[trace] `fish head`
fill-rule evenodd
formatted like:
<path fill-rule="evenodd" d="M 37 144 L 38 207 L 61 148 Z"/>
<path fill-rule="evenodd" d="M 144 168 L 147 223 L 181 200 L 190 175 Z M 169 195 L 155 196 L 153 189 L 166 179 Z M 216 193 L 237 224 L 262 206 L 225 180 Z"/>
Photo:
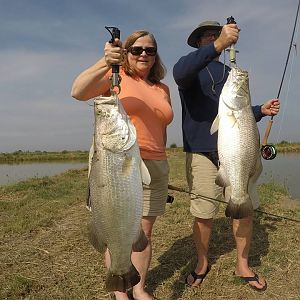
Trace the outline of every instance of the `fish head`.
<path fill-rule="evenodd" d="M 120 152 L 125 151 L 129 149 L 135 144 L 136 140 L 136 131 L 134 126 L 131 122 L 122 105 L 120 101 L 116 96 L 113 95 L 109 97 L 103 97 L 101 96 L 94 99 L 95 123 L 95 135 L 99 134 L 102 147 L 113 152 Z"/>
<path fill-rule="evenodd" d="M 249 88 L 249 79 L 248 72 L 236 67 L 233 67 L 230 72 L 228 76 L 227 80 L 222 90 L 221 96 L 220 98 L 227 108 L 234 111 L 238 111 L 251 104 Z"/>

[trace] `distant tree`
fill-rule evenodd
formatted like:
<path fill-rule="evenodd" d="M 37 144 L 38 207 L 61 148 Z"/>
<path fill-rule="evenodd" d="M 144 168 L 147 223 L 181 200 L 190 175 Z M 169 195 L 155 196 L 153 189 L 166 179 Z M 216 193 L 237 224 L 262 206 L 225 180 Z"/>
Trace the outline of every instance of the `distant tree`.
<path fill-rule="evenodd" d="M 281 145 L 285 145 L 289 144 L 289 142 L 284 140 L 279 143 Z"/>
<path fill-rule="evenodd" d="M 176 143 L 174 143 L 170 145 L 170 148 L 177 148 L 177 147 Z"/>
<path fill-rule="evenodd" d="M 19 151 L 16 151 L 12 154 L 19 155 L 17 154 L 22 154 L 24 152 L 21 150 L 17 150 Z"/>

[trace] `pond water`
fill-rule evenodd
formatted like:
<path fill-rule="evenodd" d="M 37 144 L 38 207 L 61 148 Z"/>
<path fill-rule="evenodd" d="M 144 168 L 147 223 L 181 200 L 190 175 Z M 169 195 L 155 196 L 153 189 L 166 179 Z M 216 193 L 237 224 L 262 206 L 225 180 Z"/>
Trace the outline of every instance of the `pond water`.
<path fill-rule="evenodd" d="M 23 162 L 18 164 L 0 164 L 0 185 L 12 184 L 25 179 L 37 177 L 52 176 L 63 172 L 72 169 L 79 169 L 87 167 L 87 162 L 69 161 L 58 161 L 60 162 L 54 161 L 56 162 L 31 162 L 27 163 Z"/>
<path fill-rule="evenodd" d="M 284 185 L 288 190 L 291 197 L 294 198 L 300 199 L 300 154 L 278 154 L 275 159 L 268 161 L 262 159 L 264 169 L 258 181 L 259 184 L 274 181 Z M 31 163 L 9 164 L 0 164 L 0 185 L 11 184 L 28 178 L 37 177 L 52 176 L 63 172 L 70 169 L 79 169 L 87 167 L 87 162 L 69 161 L 65 161 L 61 162 L 39 162 Z"/>
<path fill-rule="evenodd" d="M 266 183 L 272 181 L 280 183 L 286 187 L 290 194 L 291 198 L 295 198 L 300 199 L 300 154 L 294 153 L 290 153 L 286 154 L 278 154 L 275 159 L 269 161 L 262 159 L 263 165 L 263 171 L 257 183 Z"/>

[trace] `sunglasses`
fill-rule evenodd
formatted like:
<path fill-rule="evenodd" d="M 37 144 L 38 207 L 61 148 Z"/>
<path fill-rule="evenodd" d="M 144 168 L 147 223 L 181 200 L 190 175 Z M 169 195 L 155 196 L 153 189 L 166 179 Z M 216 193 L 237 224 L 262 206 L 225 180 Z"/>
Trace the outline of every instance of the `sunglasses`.
<path fill-rule="evenodd" d="M 135 56 L 139 56 L 140 55 L 145 51 L 145 53 L 149 56 L 155 56 L 157 52 L 157 48 L 155 47 L 148 47 L 144 48 L 140 46 L 131 46 L 133 47 L 129 47 L 128 51 L 133 55 Z"/>
<path fill-rule="evenodd" d="M 216 38 L 218 38 L 220 35 L 220 31 L 206 31 L 200 36 L 206 38 L 214 36 Z"/>

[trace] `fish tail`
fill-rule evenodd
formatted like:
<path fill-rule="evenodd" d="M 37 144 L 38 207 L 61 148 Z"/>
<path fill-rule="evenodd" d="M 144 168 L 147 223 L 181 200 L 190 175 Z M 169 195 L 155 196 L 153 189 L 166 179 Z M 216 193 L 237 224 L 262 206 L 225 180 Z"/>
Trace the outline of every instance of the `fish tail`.
<path fill-rule="evenodd" d="M 249 199 L 245 202 L 241 203 L 235 203 L 230 199 L 226 208 L 225 213 L 226 217 L 229 217 L 233 219 L 240 219 L 248 217 L 252 215 L 253 215 L 253 207 L 250 198 L 247 198 Z"/>
<path fill-rule="evenodd" d="M 109 270 L 107 275 L 106 282 L 106 287 L 107 291 L 117 291 L 124 292 L 134 286 L 140 282 L 140 276 L 138 272 L 135 267 L 132 264 L 131 266 L 128 273 L 122 274 L 114 274 Z"/>
<path fill-rule="evenodd" d="M 139 235 L 137 239 L 133 244 L 132 246 L 132 250 L 135 252 L 142 252 L 147 246 L 149 242 L 143 230 L 141 228 L 139 234 Z"/>
<path fill-rule="evenodd" d="M 88 225 L 88 238 L 93 247 L 98 251 L 102 253 L 104 253 L 107 247 L 107 245 L 101 240 L 99 238 L 96 232 L 96 230 L 93 222 L 91 221 Z"/>

